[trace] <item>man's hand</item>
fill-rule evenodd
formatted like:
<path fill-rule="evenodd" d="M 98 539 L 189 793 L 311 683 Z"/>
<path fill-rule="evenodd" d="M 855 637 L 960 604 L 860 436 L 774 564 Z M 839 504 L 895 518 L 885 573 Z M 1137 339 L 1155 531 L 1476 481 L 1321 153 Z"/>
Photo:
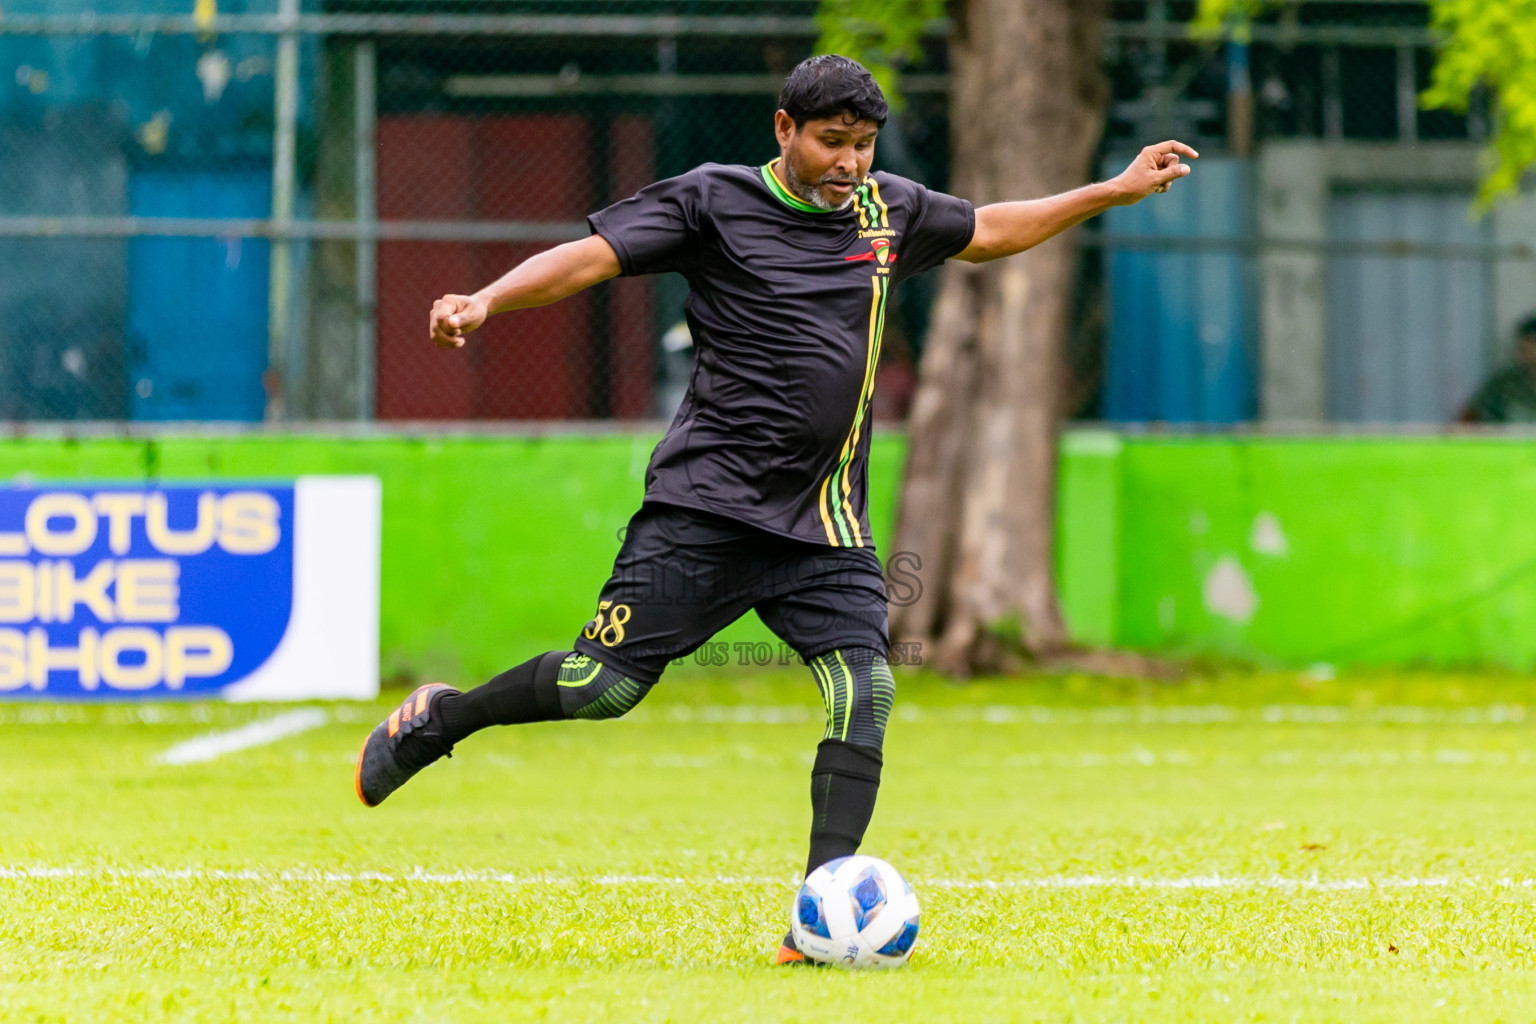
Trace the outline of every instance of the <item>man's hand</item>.
<path fill-rule="evenodd" d="M 565 243 L 532 256 L 474 295 L 447 294 L 433 304 L 429 322 L 429 338 L 440 348 L 461 348 L 465 343 L 465 335 L 481 326 L 489 316 L 511 310 L 546 305 L 621 274 L 621 266 L 613 247 L 601 236 L 595 234 L 579 240 Z"/>
<path fill-rule="evenodd" d="M 1171 182 L 1188 174 L 1191 169 L 1189 165 L 1180 162 L 1180 154 L 1193 159 L 1199 156 L 1194 149 L 1182 143 L 1170 140 L 1143 148 L 1126 170 L 1111 180 L 1117 191 L 1116 205 L 1132 205 L 1152 193 L 1165 193 Z"/>
<path fill-rule="evenodd" d="M 1191 167 L 1181 163 L 1178 156 L 1199 157 L 1193 149 L 1175 140 L 1144 148 L 1128 168 L 1115 178 L 1054 196 L 1033 200 L 994 203 L 975 209 L 975 226 L 971 242 L 953 258 L 976 264 L 1020 253 L 1114 206 L 1134 204 L 1152 192 L 1166 192 L 1170 182 L 1189 173 Z"/>
<path fill-rule="evenodd" d="M 485 300 L 477 296 L 449 294 L 434 302 L 430 317 L 430 338 L 437 346 L 445 348 L 459 348 L 465 344 L 465 335 L 482 325 L 489 315 L 489 309 Z"/>

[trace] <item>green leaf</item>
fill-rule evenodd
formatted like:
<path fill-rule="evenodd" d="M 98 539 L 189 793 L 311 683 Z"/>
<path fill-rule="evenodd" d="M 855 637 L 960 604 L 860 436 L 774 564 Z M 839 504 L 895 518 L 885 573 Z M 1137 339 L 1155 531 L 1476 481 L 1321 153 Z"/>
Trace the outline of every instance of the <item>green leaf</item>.
<path fill-rule="evenodd" d="M 1419 95 L 1421 108 L 1467 112 L 1475 93 L 1484 92 L 1490 97 L 1494 118 L 1493 133 L 1483 153 L 1483 176 L 1476 204 L 1480 212 L 1517 193 L 1523 174 L 1536 164 L 1536 0 L 1430 0 L 1432 25 L 1441 37 L 1430 87 Z M 1239 37 L 1244 27 L 1266 7 L 1276 6 L 1272 0 L 1200 0 L 1191 32 L 1199 38 Z"/>
<path fill-rule="evenodd" d="M 820 36 L 817 45 L 817 53 L 837 53 L 863 63 L 875 77 L 893 111 L 900 111 L 905 106 L 900 87 L 900 70 L 922 60 L 921 40 L 928 25 L 944 15 L 944 0 L 821 0 L 816 16 Z"/>
<path fill-rule="evenodd" d="M 1485 91 L 1491 99 L 1495 121 L 1493 135 L 1483 153 L 1483 178 L 1477 202 L 1482 211 L 1517 193 L 1523 173 L 1536 163 L 1536 0 L 1432 0 L 1432 23 L 1443 35 L 1430 87 L 1419 96 L 1422 107 L 1466 112 L 1476 91 Z"/>

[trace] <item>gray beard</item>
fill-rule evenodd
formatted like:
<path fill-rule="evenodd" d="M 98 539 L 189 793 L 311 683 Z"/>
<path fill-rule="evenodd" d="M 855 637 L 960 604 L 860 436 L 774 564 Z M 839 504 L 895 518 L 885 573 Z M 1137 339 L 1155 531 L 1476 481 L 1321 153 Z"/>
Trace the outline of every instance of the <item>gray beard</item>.
<path fill-rule="evenodd" d="M 823 192 L 822 187 L 809 185 L 799 178 L 790 162 L 786 158 L 783 162 L 787 186 L 790 192 L 803 201 L 829 212 L 839 211 L 848 207 L 853 203 L 855 196 L 851 193 L 842 200 L 834 204 Z"/>

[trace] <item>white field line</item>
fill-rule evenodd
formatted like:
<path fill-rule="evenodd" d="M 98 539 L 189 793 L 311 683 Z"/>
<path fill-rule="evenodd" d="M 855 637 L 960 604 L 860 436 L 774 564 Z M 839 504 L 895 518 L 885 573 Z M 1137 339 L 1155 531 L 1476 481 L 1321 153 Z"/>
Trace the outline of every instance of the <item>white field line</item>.
<path fill-rule="evenodd" d="M 0 880 L 41 880 L 72 879 L 165 882 L 222 882 L 348 884 L 371 882 L 393 884 L 428 882 L 442 884 L 548 888 L 591 886 L 613 888 L 743 886 L 787 888 L 798 884 L 798 878 L 759 876 L 680 876 L 641 874 L 558 875 L 539 873 L 521 875 L 492 871 L 435 872 L 418 869 L 408 872 L 171 868 L 122 868 L 99 866 L 15 866 L 0 868 Z M 1426 876 L 1345 877 L 1341 878 L 1224 875 L 1154 876 L 1088 874 L 1043 876 L 993 880 L 943 878 L 913 879 L 916 888 L 965 891 L 1068 890 L 1360 892 L 1411 890 L 1536 890 L 1536 877 Z"/>
<path fill-rule="evenodd" d="M 1313 751 L 1280 750 L 1248 755 L 1234 755 L 1225 751 L 1213 753 L 1178 750 L 1155 751 L 1137 747 L 1129 751 L 1107 752 L 1087 751 L 1071 754 L 1020 754 L 997 757 L 957 757 L 954 764 L 969 768 L 995 765 L 1010 768 L 1036 768 L 1056 770 L 1117 768 L 1196 768 L 1253 766 L 1342 768 L 1357 767 L 1504 767 L 1536 764 L 1536 751 L 1478 751 L 1445 748 L 1368 750 L 1348 749 Z"/>
<path fill-rule="evenodd" d="M 158 764 L 181 765 L 211 761 L 226 754 L 273 743 L 287 737 L 323 726 L 329 719 L 325 712 L 317 708 L 304 708 L 257 721 L 232 730 L 211 733 L 178 743 L 154 758 Z"/>

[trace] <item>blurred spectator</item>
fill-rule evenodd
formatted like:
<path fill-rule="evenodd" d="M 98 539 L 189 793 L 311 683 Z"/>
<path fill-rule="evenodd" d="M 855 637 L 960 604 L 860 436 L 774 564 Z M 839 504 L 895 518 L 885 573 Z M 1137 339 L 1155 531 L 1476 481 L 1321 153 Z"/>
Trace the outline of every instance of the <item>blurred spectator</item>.
<path fill-rule="evenodd" d="M 662 356 L 658 368 L 658 387 L 655 393 L 654 415 L 659 419 L 670 420 L 674 417 L 686 394 L 692 371 L 694 349 L 690 330 L 686 320 L 680 320 L 664 333 L 661 339 Z"/>
<path fill-rule="evenodd" d="M 1536 423 L 1536 313 L 1519 324 L 1514 364 L 1492 375 L 1477 392 L 1462 413 L 1462 422 L 1487 423 Z"/>

